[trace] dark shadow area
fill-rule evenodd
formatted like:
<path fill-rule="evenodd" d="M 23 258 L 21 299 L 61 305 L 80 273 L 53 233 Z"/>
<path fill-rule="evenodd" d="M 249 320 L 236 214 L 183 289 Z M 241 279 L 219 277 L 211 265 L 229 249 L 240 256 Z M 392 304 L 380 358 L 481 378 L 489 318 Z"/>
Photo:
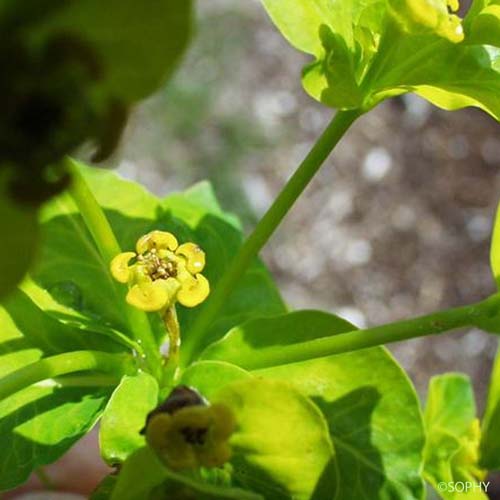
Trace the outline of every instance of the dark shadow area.
<path fill-rule="evenodd" d="M 321 398 L 312 398 L 324 414 L 328 422 L 329 428 L 336 454 L 336 465 L 338 474 L 336 498 L 344 500 L 356 500 L 366 497 L 366 492 L 370 492 L 370 497 L 376 498 L 386 479 L 381 455 L 377 449 L 372 443 L 371 419 L 374 411 L 382 396 L 373 387 L 367 386 L 355 390 L 332 402 L 328 402 Z M 332 497 L 332 492 L 325 491 L 325 486 L 328 474 L 332 474 L 330 465 L 323 474 L 312 497 L 316 500 L 320 500 Z"/>
<path fill-rule="evenodd" d="M 51 311 L 47 313 L 40 309 L 23 290 L 16 289 L 2 305 L 9 315 L 19 331 L 23 334 L 26 343 L 31 347 L 36 347 L 40 349 L 47 355 L 82 349 L 96 349 L 111 352 L 118 352 L 123 350 L 123 346 L 101 334 L 96 335 L 96 329 L 93 330 L 92 325 L 82 325 L 78 327 L 72 327 L 56 319 L 60 313 Z"/>
<path fill-rule="evenodd" d="M 264 470 L 248 463 L 242 455 L 236 455 L 231 460 L 235 482 L 235 486 L 257 492 L 263 495 L 265 499 L 282 500 L 288 500 L 291 498 L 286 489 L 278 483 Z"/>
<path fill-rule="evenodd" d="M 488 475 L 484 482 L 491 482 L 487 490 L 487 494 L 490 500 L 500 500 L 500 472 L 495 472 L 497 473 L 492 473 Z"/>
<path fill-rule="evenodd" d="M 22 337 L 13 338 L 0 342 L 0 355 L 4 355 L 18 351 L 29 349 L 33 347 L 26 338 Z"/>

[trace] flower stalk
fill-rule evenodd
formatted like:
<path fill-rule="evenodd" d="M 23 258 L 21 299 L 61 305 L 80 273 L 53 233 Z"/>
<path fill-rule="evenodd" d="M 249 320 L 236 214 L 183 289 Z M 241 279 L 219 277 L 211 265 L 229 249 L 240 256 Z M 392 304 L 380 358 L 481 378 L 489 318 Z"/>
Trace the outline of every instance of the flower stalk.
<path fill-rule="evenodd" d="M 163 317 L 164 324 L 169 336 L 169 349 L 167 361 L 174 369 L 174 372 L 177 368 L 179 363 L 179 354 L 181 342 L 180 327 L 175 306 L 174 304 L 165 310 Z"/>

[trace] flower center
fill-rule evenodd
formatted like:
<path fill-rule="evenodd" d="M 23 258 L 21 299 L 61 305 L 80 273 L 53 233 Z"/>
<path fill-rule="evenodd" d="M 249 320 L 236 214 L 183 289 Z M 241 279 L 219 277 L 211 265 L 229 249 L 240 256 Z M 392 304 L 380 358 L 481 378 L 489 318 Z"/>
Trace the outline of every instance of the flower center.
<path fill-rule="evenodd" d="M 203 445 L 205 442 L 205 440 L 208 430 L 207 428 L 201 428 L 185 427 L 180 429 L 180 431 L 184 438 L 187 443 L 193 445 Z"/>
<path fill-rule="evenodd" d="M 177 263 L 167 258 L 163 258 L 158 255 L 157 250 L 153 248 L 153 249 L 145 254 L 137 256 L 137 260 L 144 265 L 148 274 L 153 281 L 160 279 L 166 279 L 177 276 Z"/>

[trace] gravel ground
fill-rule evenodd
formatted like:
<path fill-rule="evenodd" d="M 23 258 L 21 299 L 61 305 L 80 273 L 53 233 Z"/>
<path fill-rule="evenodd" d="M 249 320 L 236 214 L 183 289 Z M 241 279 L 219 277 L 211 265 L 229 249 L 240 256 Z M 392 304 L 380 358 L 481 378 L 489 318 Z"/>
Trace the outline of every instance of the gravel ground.
<path fill-rule="evenodd" d="M 472 109 L 451 113 L 440 111 L 413 95 L 384 103 L 357 122 L 293 209 L 262 255 L 275 275 L 285 298 L 294 308 L 319 308 L 337 313 L 360 326 L 375 325 L 479 300 L 494 290 L 488 264 L 489 235 L 500 189 L 498 124 L 482 112 Z M 208 177 L 212 180 L 224 207 L 239 213 L 248 228 L 262 215 L 329 119 L 331 112 L 305 95 L 300 84 L 300 69 L 307 59 L 292 49 L 273 27 L 257 1 L 212 0 L 201 5 L 198 29 L 187 58 L 169 87 L 136 110 L 115 163 L 123 174 L 138 180 L 160 195 Z M 496 344 L 495 339 L 475 329 L 456 334 L 415 340 L 390 346 L 393 352 L 409 372 L 420 392 L 424 393 L 430 375 L 455 369 L 472 375 L 481 407 Z"/>

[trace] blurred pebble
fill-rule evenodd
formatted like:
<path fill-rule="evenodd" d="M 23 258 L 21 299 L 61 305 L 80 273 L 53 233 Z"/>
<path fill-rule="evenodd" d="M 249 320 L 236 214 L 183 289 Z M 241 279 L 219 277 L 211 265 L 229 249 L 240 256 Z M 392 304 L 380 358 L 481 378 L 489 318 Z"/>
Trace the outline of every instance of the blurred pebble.
<path fill-rule="evenodd" d="M 473 241 L 480 242 L 489 239 L 490 233 L 492 228 L 492 224 L 491 217 L 481 214 L 477 214 L 469 218 L 466 223 L 466 228 L 468 233 L 470 237 Z"/>
<path fill-rule="evenodd" d="M 365 316 L 362 311 L 356 308 L 352 307 L 342 307 L 335 312 L 340 317 L 351 323 L 358 328 L 361 329 L 366 327 L 366 320 Z"/>
<path fill-rule="evenodd" d="M 406 111 L 406 121 L 411 125 L 417 127 L 424 125 L 428 119 L 431 113 L 432 108 L 429 102 L 418 96 L 414 94 L 409 93 L 402 96 L 403 101 L 405 105 Z"/>
<path fill-rule="evenodd" d="M 480 149 L 481 155 L 485 162 L 489 164 L 498 166 L 500 163 L 500 140 L 494 137 L 490 136 L 481 143 Z"/>
<path fill-rule="evenodd" d="M 481 354 L 486 348 L 488 343 L 487 335 L 483 332 L 477 329 L 472 329 L 465 334 L 460 340 L 464 355 L 469 356 L 477 356 Z"/>
<path fill-rule="evenodd" d="M 375 147 L 370 150 L 365 157 L 362 166 L 362 173 L 365 179 L 371 182 L 377 182 L 384 178 L 392 167 L 392 157 L 386 149 L 382 147 Z"/>
<path fill-rule="evenodd" d="M 460 160 L 464 159 L 468 156 L 469 150 L 469 145 L 467 140 L 464 135 L 455 135 L 448 139 L 448 153 L 452 159 L 456 160 Z"/>
<path fill-rule="evenodd" d="M 400 205 L 393 211 L 391 219 L 393 225 L 396 229 L 403 230 L 408 230 L 412 228 L 415 224 L 416 220 L 416 215 L 414 211 L 410 206 L 406 205 Z"/>
<path fill-rule="evenodd" d="M 272 203 L 273 199 L 273 194 L 266 179 L 261 175 L 255 173 L 252 175 L 245 175 L 242 185 L 246 196 L 257 216 L 262 216 Z"/>
<path fill-rule="evenodd" d="M 357 239 L 349 242 L 347 244 L 346 250 L 343 257 L 345 261 L 349 264 L 353 266 L 361 265 L 365 264 L 369 262 L 372 256 L 372 248 L 371 244 L 368 240 L 364 239 Z"/>

